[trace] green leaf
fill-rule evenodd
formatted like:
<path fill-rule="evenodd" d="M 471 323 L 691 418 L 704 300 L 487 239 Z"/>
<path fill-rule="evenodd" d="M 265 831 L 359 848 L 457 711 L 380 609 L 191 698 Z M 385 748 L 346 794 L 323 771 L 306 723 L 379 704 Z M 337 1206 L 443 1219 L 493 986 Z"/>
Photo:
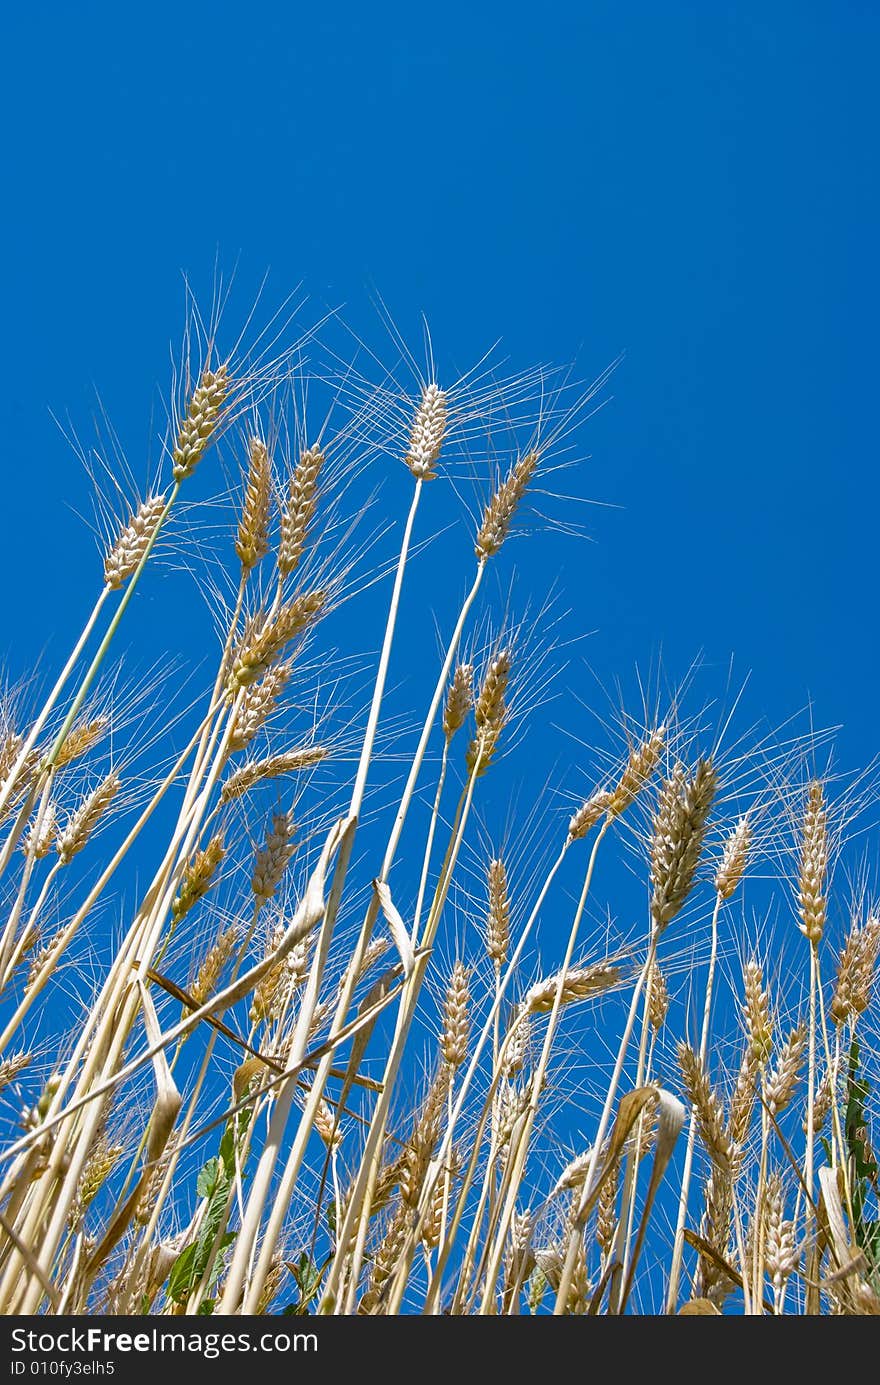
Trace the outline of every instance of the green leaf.
<path fill-rule="evenodd" d="M 179 1304 L 185 1303 L 199 1277 L 195 1270 L 196 1255 L 198 1247 L 197 1243 L 192 1243 L 183 1250 L 176 1260 L 170 1272 L 167 1293 L 172 1302 Z"/>
<path fill-rule="evenodd" d="M 860 1070 L 860 1048 L 854 1039 L 850 1045 L 846 1090 L 845 1135 L 852 1177 L 851 1200 L 855 1243 L 867 1254 L 875 1273 L 880 1259 L 880 1239 L 878 1223 L 867 1219 L 865 1212 L 872 1190 L 877 1187 L 878 1165 L 871 1146 L 866 1102 L 872 1086 Z"/>
<path fill-rule="evenodd" d="M 204 1274 L 214 1235 L 209 1238 L 199 1238 L 184 1249 L 176 1260 L 169 1277 L 167 1293 L 170 1300 L 177 1304 L 184 1304 Z M 212 1289 L 224 1270 L 224 1251 L 235 1241 L 235 1233 L 229 1232 L 222 1235 L 206 1288 Z"/>
<path fill-rule="evenodd" d="M 184 1303 L 205 1274 L 211 1254 L 211 1250 L 226 1215 L 229 1192 L 235 1175 L 236 1139 L 236 1124 L 228 1122 L 219 1146 L 219 1156 L 210 1158 L 204 1165 L 197 1176 L 196 1189 L 198 1197 L 207 1203 L 196 1241 L 181 1252 L 171 1270 L 167 1292 L 171 1301 L 179 1304 Z M 221 1236 L 209 1279 L 208 1289 L 215 1284 L 223 1267 L 223 1252 L 234 1240 L 234 1233 L 226 1232 Z"/>
<path fill-rule="evenodd" d="M 300 1293 L 300 1300 L 298 1304 L 289 1305 L 285 1312 L 304 1314 L 308 1312 L 308 1305 L 315 1297 L 320 1287 L 326 1265 L 316 1266 L 307 1252 L 302 1252 L 297 1261 L 285 1261 L 285 1265 L 292 1275 Z"/>
<path fill-rule="evenodd" d="M 207 1161 L 198 1174 L 196 1186 L 197 1195 L 201 1198 L 210 1198 L 217 1187 L 221 1172 L 220 1161 L 216 1158 L 212 1158 Z"/>
<path fill-rule="evenodd" d="M 231 1175 L 235 1168 L 235 1130 L 232 1123 L 228 1123 L 220 1144 L 219 1154 L 227 1173 Z"/>
<path fill-rule="evenodd" d="M 223 1271 L 225 1263 L 225 1252 L 234 1242 L 237 1235 L 233 1232 L 226 1232 L 220 1239 L 218 1250 L 206 1287 L 209 1291 L 216 1285 Z"/>

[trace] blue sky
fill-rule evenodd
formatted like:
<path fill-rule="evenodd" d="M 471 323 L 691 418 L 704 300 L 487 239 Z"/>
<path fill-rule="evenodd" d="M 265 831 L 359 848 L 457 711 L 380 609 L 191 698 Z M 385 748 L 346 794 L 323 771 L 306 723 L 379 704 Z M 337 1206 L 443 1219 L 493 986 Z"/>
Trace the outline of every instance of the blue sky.
<path fill-rule="evenodd" d="M 48 677 L 90 608 L 99 580 L 87 479 L 51 414 L 89 440 L 97 387 L 138 479 L 147 480 L 156 449 L 152 403 L 168 382 L 169 347 L 182 330 L 182 271 L 209 290 L 215 260 L 236 271 L 244 300 L 268 271 L 270 304 L 302 284 L 315 305 L 345 305 L 346 316 L 372 340 L 381 334 L 372 300 L 378 293 L 414 345 L 427 315 L 443 373 L 470 366 L 498 338 L 512 369 L 576 358 L 578 375 L 591 380 L 623 353 L 600 410 L 577 435 L 588 460 L 558 484 L 598 506 L 547 502 L 550 515 L 578 518 L 592 542 L 544 531 L 505 550 L 492 590 L 504 592 L 516 572 L 516 609 L 555 586 L 573 644 L 562 685 L 609 711 L 597 685 L 637 690 L 637 668 L 677 684 L 701 655 L 697 702 L 724 695 L 731 658 L 735 687 L 749 677 L 742 718 L 780 726 L 811 702 L 817 726 L 839 725 L 838 765 L 852 771 L 877 756 L 876 517 L 878 506 L 876 398 L 880 195 L 876 173 L 878 7 L 868 3 L 652 3 L 622 0 L 535 5 L 281 5 L 114 5 L 19 6 L 5 14 L 0 79 L 6 213 L 0 225 L 4 291 L 0 580 L 6 593 L 0 647 L 14 677 L 39 662 Z M 594 787 L 571 740 L 590 746 L 597 724 L 563 700 L 537 717 L 509 779 L 501 778 L 469 866 L 507 830 L 528 858 L 528 808 L 554 765 L 571 793 Z M 206 613 L 180 573 L 173 585 L 148 572 L 121 644 L 133 643 L 132 680 L 172 648 L 208 655 Z M 412 713 L 408 679 L 435 651 L 435 622 L 447 629 L 457 586 L 429 613 L 407 596 L 388 714 Z M 346 627 L 347 607 L 336 615 L 335 637 L 368 652 L 378 643 L 387 588 L 375 587 Z M 389 479 L 390 512 L 399 524 L 411 483 L 402 466 Z M 428 488 L 418 539 L 449 512 Z M 205 496 L 225 483 L 207 460 L 192 486 Z M 558 966 L 557 924 L 540 939 Z M 631 929 L 628 901 L 613 929 Z"/>
<path fill-rule="evenodd" d="M 93 544 L 71 507 L 83 506 L 83 479 L 47 414 L 53 408 L 87 431 L 94 383 L 133 456 L 150 435 L 149 392 L 165 381 L 168 342 L 180 328 L 180 270 L 207 284 L 216 252 L 249 285 L 268 267 L 278 295 L 296 283 L 365 322 L 374 288 L 413 338 L 424 309 L 442 355 L 468 363 L 498 336 L 516 365 L 577 355 L 583 373 L 593 375 L 624 350 L 610 405 L 583 434 L 592 457 L 582 492 L 621 508 L 589 511 L 593 546 L 563 545 L 555 550 L 581 626 L 596 631 L 589 658 L 604 677 L 662 655 L 674 679 L 697 653 L 752 674 L 756 709 L 779 721 L 812 697 L 819 723 L 842 723 L 841 758 L 851 765 L 877 750 L 875 603 L 877 245 L 880 213 L 875 167 L 877 11 L 873 5 L 620 3 L 415 7 L 209 6 L 19 6 L 7 14 L 0 100 L 5 131 L 3 447 L 4 455 L 3 578 L 28 583 L 28 605 L 8 604 L 3 641 L 25 663 L 55 630 L 73 629 L 92 593 Z M 61 586 L 53 563 L 37 556 L 47 524 L 71 560 Z"/>

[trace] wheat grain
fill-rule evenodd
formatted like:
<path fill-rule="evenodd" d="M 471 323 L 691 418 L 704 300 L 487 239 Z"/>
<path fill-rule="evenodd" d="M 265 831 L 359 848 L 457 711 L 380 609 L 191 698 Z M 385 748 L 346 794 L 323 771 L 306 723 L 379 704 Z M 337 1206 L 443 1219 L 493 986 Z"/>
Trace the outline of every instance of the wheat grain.
<path fill-rule="evenodd" d="M 264 903 L 273 897 L 296 848 L 293 832 L 293 811 L 283 812 L 272 816 L 272 825 L 263 846 L 257 855 L 251 880 L 251 888 L 257 900 Z"/>
<path fill-rule="evenodd" d="M 480 776 L 488 769 L 497 747 L 507 716 L 507 708 L 505 700 L 511 669 L 511 652 L 503 648 L 490 663 L 474 707 L 476 727 L 476 733 L 467 750 L 466 763 L 468 773 Z"/>
<path fill-rule="evenodd" d="M 9 1086 L 15 1079 L 30 1063 L 32 1059 L 32 1053 L 25 1051 L 20 1051 L 0 1061 L 0 1091 Z"/>
<path fill-rule="evenodd" d="M 592 1294 L 592 1286 L 588 1271 L 585 1248 L 581 1232 L 576 1229 L 571 1232 L 576 1242 L 576 1251 L 571 1281 L 563 1311 L 567 1314 L 580 1316 L 587 1313 Z"/>
<path fill-rule="evenodd" d="M 830 1071 L 826 1070 L 815 1091 L 813 1107 L 813 1127 L 816 1132 L 820 1131 L 824 1126 L 836 1097 Z M 803 1131 L 807 1133 L 808 1120 L 805 1115 L 802 1125 Z"/>
<path fill-rule="evenodd" d="M 550 1196 L 551 1200 L 557 1198 L 561 1193 L 582 1187 L 590 1167 L 593 1151 L 590 1149 L 574 1157 L 565 1167 L 553 1186 Z"/>
<path fill-rule="evenodd" d="M 358 1306 L 358 1314 L 365 1315 L 375 1313 L 381 1304 L 383 1295 L 397 1267 L 400 1254 L 403 1248 L 408 1228 L 405 1208 L 401 1205 L 390 1221 L 385 1235 L 377 1248 L 371 1268 L 368 1288 Z"/>
<path fill-rule="evenodd" d="M 87 1163 L 79 1182 L 75 1203 L 69 1216 L 70 1229 L 77 1230 L 81 1225 L 89 1207 L 109 1177 L 123 1153 L 123 1146 L 109 1141 L 106 1135 L 102 1133 Z"/>
<path fill-rule="evenodd" d="M 473 669 L 471 664 L 458 664 L 448 689 L 442 724 L 445 739 L 448 745 L 455 734 L 464 723 L 474 703 L 473 688 Z"/>
<path fill-rule="evenodd" d="M 614 1244 L 618 1225 L 617 1204 L 619 1188 L 620 1159 L 616 1158 L 613 1162 L 605 1181 L 601 1187 L 597 1204 L 596 1223 L 596 1240 L 604 1255 L 608 1256 Z"/>
<path fill-rule="evenodd" d="M 225 781 L 221 793 L 221 801 L 225 803 L 241 797 L 256 785 L 265 781 L 312 768 L 321 763 L 329 753 L 326 747 L 314 745 L 301 747 L 256 761 L 247 762 L 237 770 Z"/>
<path fill-rule="evenodd" d="M 751 847 L 751 830 L 748 815 L 742 815 L 726 839 L 715 877 L 715 888 L 722 899 L 727 900 L 732 897 L 742 877 Z"/>
<path fill-rule="evenodd" d="M 32 786 L 35 774 L 41 763 L 43 755 L 41 750 L 33 746 L 25 752 L 25 739 L 9 729 L 0 741 L 0 790 L 3 806 L 0 810 L 0 823 L 7 818 L 22 795 Z"/>
<path fill-rule="evenodd" d="M 765 1099 L 772 1115 L 779 1115 L 791 1102 L 798 1079 L 807 1043 L 807 1033 L 806 1026 L 801 1024 L 791 1031 L 782 1045 L 776 1063 L 766 1077 L 765 1086 Z"/>
<path fill-rule="evenodd" d="M 483 519 L 475 541 L 475 552 L 481 563 L 497 553 L 506 539 L 515 513 L 532 479 L 539 460 L 539 453 L 531 451 L 518 458 L 493 495 L 485 509 Z"/>
<path fill-rule="evenodd" d="M 666 1020 L 670 1001 L 666 980 L 660 968 L 655 964 L 652 969 L 650 989 L 648 997 L 648 1012 L 649 1022 L 655 1033 L 661 1029 Z"/>
<path fill-rule="evenodd" d="M 180 425 L 171 457 L 174 481 L 179 482 L 189 477 L 204 454 L 217 427 L 221 410 L 227 395 L 230 382 L 226 364 L 220 364 L 215 371 L 205 370 L 189 401 L 185 416 Z"/>
<path fill-rule="evenodd" d="M 826 911 L 824 887 L 828 864 L 828 842 L 827 819 L 822 784 L 814 780 L 809 786 L 807 802 L 803 821 L 801 858 L 798 899 L 800 914 L 800 929 L 812 944 L 820 942 L 824 928 Z"/>
<path fill-rule="evenodd" d="M 56 755 L 55 762 L 55 771 L 59 771 L 83 756 L 98 742 L 108 728 L 109 718 L 105 716 L 99 716 L 71 728 Z"/>
<path fill-rule="evenodd" d="M 654 820 L 651 856 L 651 880 L 652 888 L 651 911 L 656 933 L 661 933 L 681 909 L 691 890 L 695 877 L 717 781 L 715 771 L 710 761 L 700 760 L 692 777 L 688 778 L 683 766 L 677 765 L 663 786 Z"/>
<path fill-rule="evenodd" d="M 264 726 L 276 703 L 290 679 L 292 668 L 289 663 L 279 663 L 268 669 L 260 680 L 247 686 L 238 705 L 228 743 L 231 754 L 245 748 Z"/>
<path fill-rule="evenodd" d="M 62 864 L 66 864 L 84 848 L 100 820 L 109 808 L 122 785 L 118 774 L 114 771 L 104 778 L 99 785 L 84 798 L 78 807 L 69 817 L 56 839 L 55 848 Z"/>
<path fill-rule="evenodd" d="M 694 1112 L 701 1139 L 714 1164 L 721 1166 L 729 1166 L 733 1151 L 725 1126 L 721 1102 L 712 1088 L 699 1056 L 686 1042 L 680 1042 L 678 1046 L 678 1057 L 686 1092 Z"/>
<path fill-rule="evenodd" d="M 147 496 L 130 516 L 104 557 L 104 582 L 112 590 L 118 590 L 134 574 L 149 551 L 167 506 L 167 500 L 163 493 Z"/>
<path fill-rule="evenodd" d="M 292 947 L 276 966 L 269 969 L 255 988 L 250 1011 L 251 1023 L 277 1020 L 285 1008 L 289 997 L 307 978 L 313 939 L 311 935 L 307 935 Z M 267 958 L 273 957 L 281 945 L 288 926 L 283 917 L 279 917 L 268 937 Z"/>
<path fill-rule="evenodd" d="M 430 1159 L 439 1136 L 442 1117 L 445 1109 L 451 1076 L 451 1068 L 443 1063 L 439 1069 L 417 1117 L 411 1138 L 403 1154 L 398 1172 L 398 1183 L 401 1198 L 404 1204 L 414 1210 L 418 1207 L 419 1199 Z"/>
<path fill-rule="evenodd" d="M 503 1049 L 503 1072 L 508 1081 L 523 1071 L 528 1064 L 530 1053 L 530 1022 L 528 1010 L 523 1006 L 516 1010 L 511 1018 Z"/>
<path fill-rule="evenodd" d="M 150 1223 L 155 1205 L 158 1198 L 179 1140 L 179 1132 L 172 1132 L 160 1158 L 155 1162 L 141 1185 L 134 1213 L 134 1221 L 145 1227 Z"/>
<path fill-rule="evenodd" d="M 22 852 L 36 860 L 42 860 L 51 852 L 58 829 L 56 803 L 50 801 L 41 815 L 35 817 L 22 843 Z"/>
<path fill-rule="evenodd" d="M 745 1143 L 757 1095 L 757 1082 L 759 1074 L 759 1067 L 753 1046 L 747 1042 L 742 1058 L 730 1102 L 728 1121 L 728 1129 L 731 1141 L 737 1146 L 741 1146 Z"/>
<path fill-rule="evenodd" d="M 620 779 L 611 793 L 607 806 L 607 811 L 610 817 L 618 817 L 628 808 L 648 782 L 657 766 L 665 743 L 666 733 L 665 727 L 661 725 L 647 736 L 640 744 L 632 749 Z"/>
<path fill-rule="evenodd" d="M 594 825 L 609 813 L 613 796 L 605 789 L 595 792 L 572 817 L 569 824 L 568 835 L 572 841 L 581 839 L 587 835 Z"/>
<path fill-rule="evenodd" d="M 342 1144 L 343 1134 L 335 1119 L 332 1111 L 326 1101 L 322 1098 L 317 1109 L 315 1117 L 315 1128 L 320 1138 L 328 1150 L 334 1151 Z"/>
<path fill-rule="evenodd" d="M 723 1260 L 727 1260 L 733 1207 L 733 1187 L 729 1166 L 713 1165 L 706 1187 L 705 1200 L 705 1210 L 701 1225 L 702 1236 Z M 734 1288 L 733 1282 L 716 1260 L 701 1254 L 695 1288 L 698 1295 L 717 1305 L 722 1303 Z"/>
<path fill-rule="evenodd" d="M 528 1210 L 514 1212 L 511 1221 L 507 1259 L 506 1277 L 508 1281 L 522 1282 L 531 1273 L 535 1263 L 531 1242 L 534 1228 L 534 1218 Z"/>
<path fill-rule="evenodd" d="M 317 507 L 317 484 L 325 459 L 324 454 L 319 447 L 309 447 L 302 452 L 289 482 L 287 502 L 282 511 L 278 559 L 278 569 L 282 579 L 290 576 L 300 564 L 304 551 L 309 529 Z"/>
<path fill-rule="evenodd" d="M 452 1068 L 457 1068 L 466 1060 L 468 1047 L 470 990 L 468 972 L 463 963 L 457 960 L 454 964 L 445 997 L 440 1045 L 445 1062 Z"/>
<path fill-rule="evenodd" d="M 179 892 L 172 905 L 172 919 L 178 924 L 212 886 L 218 868 L 225 856 L 225 850 L 222 833 L 217 833 L 209 842 L 207 846 L 197 851 L 187 864 L 183 875 Z"/>
<path fill-rule="evenodd" d="M 515 1127 L 527 1110 L 530 1098 L 528 1089 L 509 1081 L 499 1086 L 492 1106 L 492 1136 L 499 1152 L 503 1152 L 509 1144 Z"/>
<path fill-rule="evenodd" d="M 862 927 L 854 920 L 840 955 L 835 985 L 830 1008 L 831 1017 L 839 1028 L 868 1009 L 873 980 L 880 954 L 880 916 L 870 916 Z"/>
<path fill-rule="evenodd" d="M 766 1218 L 766 1232 L 764 1248 L 764 1261 L 773 1285 L 774 1292 L 779 1295 L 787 1280 L 797 1268 L 798 1256 L 794 1222 L 784 1218 L 784 1191 L 781 1177 L 776 1172 L 768 1176 L 765 1196 Z"/>
<path fill-rule="evenodd" d="M 8 731 L 0 739 L 0 783 L 4 786 L 15 765 L 24 744 L 24 738 L 16 733 Z"/>
<path fill-rule="evenodd" d="M 252 437 L 249 446 L 249 465 L 246 479 L 244 499 L 236 537 L 235 550 L 245 574 L 251 571 L 268 552 L 271 490 L 271 465 L 266 445 L 259 437 Z"/>
<path fill-rule="evenodd" d="M 761 1068 L 765 1065 L 771 1053 L 773 1036 L 773 1026 L 768 995 L 763 986 L 763 973 L 759 964 L 751 959 L 743 969 L 744 991 L 743 1013 L 752 1056 L 757 1067 Z"/>
<path fill-rule="evenodd" d="M 285 648 L 292 640 L 306 631 L 320 615 L 327 603 L 327 591 L 317 590 L 298 597 L 275 612 L 263 613 L 250 621 L 233 660 L 230 678 L 231 688 L 236 689 L 247 687 L 257 681 L 280 656 Z"/>
<path fill-rule="evenodd" d="M 184 1006 L 184 1013 L 200 1008 L 216 990 L 220 978 L 235 949 L 239 936 L 238 928 L 234 925 L 221 931 L 216 940 L 204 958 L 189 989 L 192 1006 Z"/>
<path fill-rule="evenodd" d="M 433 468 L 441 452 L 447 424 L 447 395 L 434 382 L 423 387 L 421 398 L 412 422 L 408 449 L 405 456 L 405 462 L 414 476 L 420 480 L 432 480 L 435 475 Z"/>
<path fill-rule="evenodd" d="M 289 1267 L 282 1257 L 278 1256 L 274 1258 L 267 1272 L 257 1309 L 257 1316 L 266 1315 L 281 1289 L 289 1272 Z"/>
<path fill-rule="evenodd" d="M 486 926 L 486 951 L 498 972 L 507 959 L 510 942 L 510 910 L 506 869 L 503 861 L 498 857 L 490 862 L 488 869 L 488 904 Z"/>
<path fill-rule="evenodd" d="M 55 932 L 46 944 L 33 953 L 29 965 L 25 985 L 25 994 L 30 993 L 38 979 L 46 970 L 49 964 L 58 953 L 65 941 L 66 929 L 62 927 Z M 32 946 L 39 940 L 39 930 L 36 931 Z"/>
<path fill-rule="evenodd" d="M 574 1002 L 590 998 L 602 993 L 619 983 L 621 977 L 620 968 L 604 963 L 591 966 L 570 969 L 563 978 L 559 1003 L 564 1006 Z M 556 975 L 535 983 L 526 994 L 524 1004 L 530 1014 L 547 1013 L 553 1008 L 559 987 L 560 976 Z"/>

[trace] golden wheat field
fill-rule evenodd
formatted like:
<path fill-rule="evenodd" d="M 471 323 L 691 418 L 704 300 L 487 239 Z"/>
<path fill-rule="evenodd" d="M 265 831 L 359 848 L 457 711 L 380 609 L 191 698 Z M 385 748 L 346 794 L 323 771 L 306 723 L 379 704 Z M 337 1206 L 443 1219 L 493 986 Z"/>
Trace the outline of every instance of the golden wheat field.
<path fill-rule="evenodd" d="M 871 1117 L 878 1051 L 874 983 L 880 947 L 880 915 L 870 900 L 872 772 L 832 772 L 827 738 L 813 729 L 754 736 L 730 714 L 692 715 L 688 689 L 655 687 L 586 726 L 578 703 L 561 696 L 551 714 L 577 734 L 566 767 L 534 764 L 529 719 L 544 718 L 568 615 L 515 585 L 519 553 L 588 443 L 590 413 L 608 378 L 583 386 L 571 370 L 504 373 L 485 360 L 456 381 L 437 378 L 430 348 L 418 359 L 393 336 L 394 366 L 321 348 L 321 326 L 291 344 L 285 314 L 228 341 L 225 321 L 192 305 L 168 394 L 163 451 L 148 489 L 93 471 L 101 550 L 85 624 L 52 639 L 43 669 L 6 668 L 0 705 L 0 1114 L 0 1313 L 7 1315 L 868 1315 L 880 1312 L 880 1239 Z M 157 585 L 199 588 L 201 621 L 153 679 L 140 680 L 131 632 Z M 433 664 L 415 653 L 406 620 L 437 624 Z"/>

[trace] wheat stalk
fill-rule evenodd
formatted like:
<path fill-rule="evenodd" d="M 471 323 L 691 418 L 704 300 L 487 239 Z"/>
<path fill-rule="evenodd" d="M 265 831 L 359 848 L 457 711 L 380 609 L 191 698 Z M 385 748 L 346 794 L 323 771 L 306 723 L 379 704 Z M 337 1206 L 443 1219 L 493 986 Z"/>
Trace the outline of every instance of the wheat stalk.
<path fill-rule="evenodd" d="M 798 925 L 810 948 L 809 989 L 775 959 L 768 912 L 758 961 L 736 900 L 744 881 L 765 899 L 774 887 L 749 867 L 758 853 L 767 858 L 801 770 L 791 745 L 771 763 L 765 746 L 700 757 L 701 727 L 675 700 L 664 725 L 652 722 L 572 813 L 542 764 L 531 816 L 505 785 L 499 837 L 492 781 L 514 708 L 546 696 L 545 649 L 556 637 L 543 612 L 514 660 L 511 635 L 495 635 L 481 666 L 460 652 L 499 628 L 484 575 L 512 532 L 526 493 L 574 416 L 545 392 L 535 420 L 529 395 L 546 377 L 422 385 L 406 405 L 396 386 L 376 389 L 350 367 L 310 447 L 311 396 L 329 383 L 274 348 L 272 331 L 246 368 L 217 361 L 213 327 L 192 329 L 201 359 L 167 439 L 174 485 L 131 504 L 106 544 L 99 598 L 46 700 L 26 716 L 28 691 L 0 693 L 0 857 L 6 911 L 0 943 L 0 986 L 6 999 L 0 1080 L 15 1129 L 0 1149 L 0 1312 L 9 1313 L 271 1314 L 288 1295 L 293 1264 L 302 1311 L 503 1315 L 552 1310 L 557 1315 L 621 1313 L 655 1299 L 676 1312 L 686 1245 L 697 1253 L 687 1312 L 874 1311 L 870 1244 L 857 1240 L 872 1193 L 870 1132 L 855 1128 L 863 1070 L 873 1071 L 873 984 L 880 948 L 877 914 L 857 896 L 828 995 L 822 985 L 820 946 L 836 925 L 831 861 L 844 844 L 818 778 L 807 785 L 792 881 Z M 245 475 L 233 518 L 190 551 L 217 616 L 217 652 L 201 695 L 180 712 L 141 714 L 141 690 L 121 717 L 94 680 L 116 681 L 116 633 L 182 486 L 241 411 L 247 412 Z M 398 637 L 404 601 L 425 621 L 438 595 L 412 561 L 424 481 L 452 486 L 439 463 L 451 436 L 461 436 L 469 459 L 504 456 L 474 539 L 476 563 L 417 716 L 385 717 L 385 687 L 396 684 L 397 711 L 422 672 Z M 393 568 L 380 556 L 386 528 L 357 496 L 348 515 L 344 485 L 392 452 L 414 478 Z M 656 1081 L 676 1050 L 691 1115 L 674 1229 L 651 1212 L 687 1110 Z M 617 927 L 619 872 L 603 867 L 615 850 L 647 881 L 647 943 L 600 944 Z M 358 628 L 356 660 L 335 610 L 388 579 L 383 632 Z M 296 438 L 301 450 L 289 476 L 279 481 L 266 439 Z M 699 1238 L 689 1215 L 695 1158 L 708 1168 Z M 706 851 L 717 796 L 738 806 L 715 850 Z M 572 1122 L 586 1093 L 587 1150 L 567 1159 Z M 721 961 L 731 947 L 743 958 L 742 991 Z M 209 549 L 222 531 L 230 562 L 220 575 Z M 806 1076 L 804 1138 L 795 1098 Z M 78 1008 L 68 1033 L 57 1032 L 72 1000 Z M 589 838 L 577 891 L 574 855 Z M 567 939 L 556 931 L 570 894 Z M 147 879 L 132 900 L 127 873 Z M 589 953 L 577 951 L 589 912 Z"/>

